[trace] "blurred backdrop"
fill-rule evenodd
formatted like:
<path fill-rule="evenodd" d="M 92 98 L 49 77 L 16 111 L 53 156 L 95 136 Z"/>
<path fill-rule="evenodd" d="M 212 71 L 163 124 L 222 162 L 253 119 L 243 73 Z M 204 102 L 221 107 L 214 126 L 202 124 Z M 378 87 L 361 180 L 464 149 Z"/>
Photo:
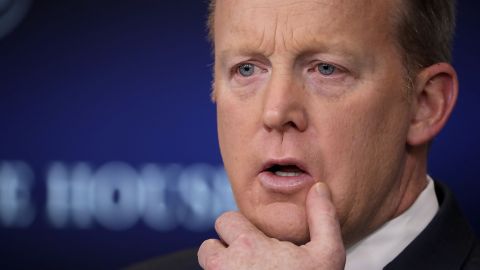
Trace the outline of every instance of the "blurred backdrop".
<path fill-rule="evenodd" d="M 204 239 L 215 236 L 212 226 L 216 216 L 225 210 L 236 209 L 221 161 L 216 138 L 215 109 L 209 98 L 212 60 L 205 27 L 207 1 L 106 0 L 0 0 L 0 269 L 32 268 L 45 269 L 115 269 L 140 260 L 185 248 L 198 246 Z M 478 36 L 480 21 L 477 14 L 480 3 L 472 1 L 460 0 L 454 64 L 459 74 L 461 89 L 457 107 L 449 124 L 433 144 L 430 161 L 430 174 L 450 186 L 478 234 L 480 230 L 480 184 L 477 178 L 480 173 L 480 145 L 478 72 L 480 40 Z"/>

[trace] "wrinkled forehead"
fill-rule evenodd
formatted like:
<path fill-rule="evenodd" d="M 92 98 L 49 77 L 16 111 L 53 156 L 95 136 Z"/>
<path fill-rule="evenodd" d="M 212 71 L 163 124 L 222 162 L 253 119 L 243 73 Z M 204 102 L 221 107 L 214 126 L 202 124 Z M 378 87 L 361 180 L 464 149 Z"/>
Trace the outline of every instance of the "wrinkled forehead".
<path fill-rule="evenodd" d="M 309 37 L 313 39 L 328 36 L 334 38 L 342 35 L 361 35 L 368 38 L 369 35 L 377 35 L 382 32 L 387 37 L 393 32 L 392 25 L 392 17 L 394 17 L 394 0 L 306 0 L 302 1 L 296 0 L 216 0 L 214 27 L 214 41 L 216 46 L 228 42 L 276 42 L 292 42 L 301 38 Z"/>

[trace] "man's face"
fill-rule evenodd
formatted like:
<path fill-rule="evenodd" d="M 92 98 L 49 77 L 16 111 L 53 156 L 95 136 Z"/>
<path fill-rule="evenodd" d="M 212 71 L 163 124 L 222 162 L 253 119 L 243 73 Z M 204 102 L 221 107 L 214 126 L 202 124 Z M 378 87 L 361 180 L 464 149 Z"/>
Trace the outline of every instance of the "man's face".
<path fill-rule="evenodd" d="M 219 141 L 224 162 L 240 211 L 267 235 L 301 244 L 309 240 L 305 206 L 306 194 L 314 182 L 321 181 L 329 185 L 342 227 L 343 237 L 348 243 L 390 219 L 399 203 L 406 157 L 406 136 L 408 131 L 411 111 L 406 92 L 405 74 L 401 55 L 396 46 L 393 31 L 393 1 L 349 0 L 340 1 L 328 0 L 218 0 L 215 12 L 215 96 L 217 104 Z"/>

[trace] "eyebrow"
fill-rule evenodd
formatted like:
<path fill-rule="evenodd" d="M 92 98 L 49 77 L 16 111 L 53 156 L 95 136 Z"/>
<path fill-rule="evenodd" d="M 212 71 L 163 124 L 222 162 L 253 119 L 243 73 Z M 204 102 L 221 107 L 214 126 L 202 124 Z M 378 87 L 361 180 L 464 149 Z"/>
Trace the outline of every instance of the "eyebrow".
<path fill-rule="evenodd" d="M 327 45 L 323 43 L 316 42 L 316 43 L 311 42 L 311 45 L 309 44 L 295 51 L 295 58 L 299 60 L 305 59 L 313 56 L 319 54 L 331 54 L 335 55 L 340 56 L 347 59 L 351 62 L 357 62 L 362 56 L 346 48 L 340 48 L 334 45 Z M 222 50 L 218 52 L 218 58 L 222 64 L 225 64 L 225 60 L 235 56 L 244 57 L 249 57 L 268 58 L 271 54 L 266 52 L 248 45 L 245 46 L 239 45 Z"/>
<path fill-rule="evenodd" d="M 374 70 L 376 65 L 374 54 L 370 53 L 362 53 L 356 52 L 344 46 L 337 46 L 329 44 L 316 42 L 316 43 L 311 42 L 302 48 L 299 49 L 293 56 L 295 63 L 301 63 L 305 64 L 309 62 L 317 55 L 333 55 L 333 58 L 327 57 L 326 61 L 334 61 L 332 62 L 340 61 L 335 64 L 346 65 L 348 67 L 357 67 L 350 70 Z M 265 59 L 266 62 L 271 62 L 268 56 L 261 52 L 261 50 L 256 49 L 251 46 L 234 46 L 229 48 L 219 51 L 218 63 L 222 69 L 230 66 L 229 60 L 233 57 L 240 57 L 249 58 L 241 60 L 251 60 L 251 58 L 262 59 Z"/>
<path fill-rule="evenodd" d="M 222 59 L 228 58 L 234 56 L 260 56 L 265 57 L 265 53 L 264 53 L 259 50 L 258 50 L 251 48 L 242 48 L 238 49 L 226 49 L 219 52 L 219 58 Z"/>
<path fill-rule="evenodd" d="M 215 58 L 219 60 L 222 66 L 227 65 L 227 59 L 231 59 L 233 57 L 244 57 L 259 58 L 268 59 L 268 53 L 255 45 L 256 44 L 246 42 L 242 42 L 231 46 L 229 46 L 221 50 L 217 53 L 215 53 Z"/>

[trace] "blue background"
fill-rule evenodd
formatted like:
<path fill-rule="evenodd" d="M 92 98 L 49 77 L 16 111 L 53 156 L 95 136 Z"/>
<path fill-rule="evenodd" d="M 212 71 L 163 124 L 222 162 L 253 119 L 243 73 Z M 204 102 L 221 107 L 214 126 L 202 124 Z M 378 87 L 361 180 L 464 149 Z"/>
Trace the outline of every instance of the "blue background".
<path fill-rule="evenodd" d="M 222 165 L 216 137 L 215 106 L 210 102 L 211 63 L 210 46 L 205 36 L 206 1 L 110 0 L 45 0 L 34 2 L 26 18 L 15 30 L 0 41 L 0 160 L 23 160 L 31 166 L 40 182 L 47 164 L 55 159 L 67 162 L 87 161 L 97 166 L 113 160 L 121 160 L 135 167 L 148 162 L 163 164 L 178 163 L 186 166 L 199 162 L 214 165 Z M 184 248 L 197 246 L 205 239 L 215 235 L 213 231 L 196 233 L 180 228 L 170 232 L 154 231 L 141 224 L 125 231 L 110 231 L 98 226 L 83 231 L 73 228 L 53 229 L 40 217 L 28 228 L 0 228 L 0 268 L 10 268 L 14 265 L 21 268 L 110 269 L 128 265 L 133 262 Z M 434 178 L 443 180 L 450 186 L 476 231 L 480 233 L 480 185 L 477 178 L 480 173 L 480 125 L 480 94 L 477 88 L 480 40 L 479 34 L 478 2 L 464 0 L 459 2 L 458 23 L 453 63 L 459 74 L 461 90 L 457 105 L 450 122 L 433 144 L 430 161 L 430 173 Z M 38 205 L 45 202 L 43 186 L 37 184 L 33 194 Z"/>

